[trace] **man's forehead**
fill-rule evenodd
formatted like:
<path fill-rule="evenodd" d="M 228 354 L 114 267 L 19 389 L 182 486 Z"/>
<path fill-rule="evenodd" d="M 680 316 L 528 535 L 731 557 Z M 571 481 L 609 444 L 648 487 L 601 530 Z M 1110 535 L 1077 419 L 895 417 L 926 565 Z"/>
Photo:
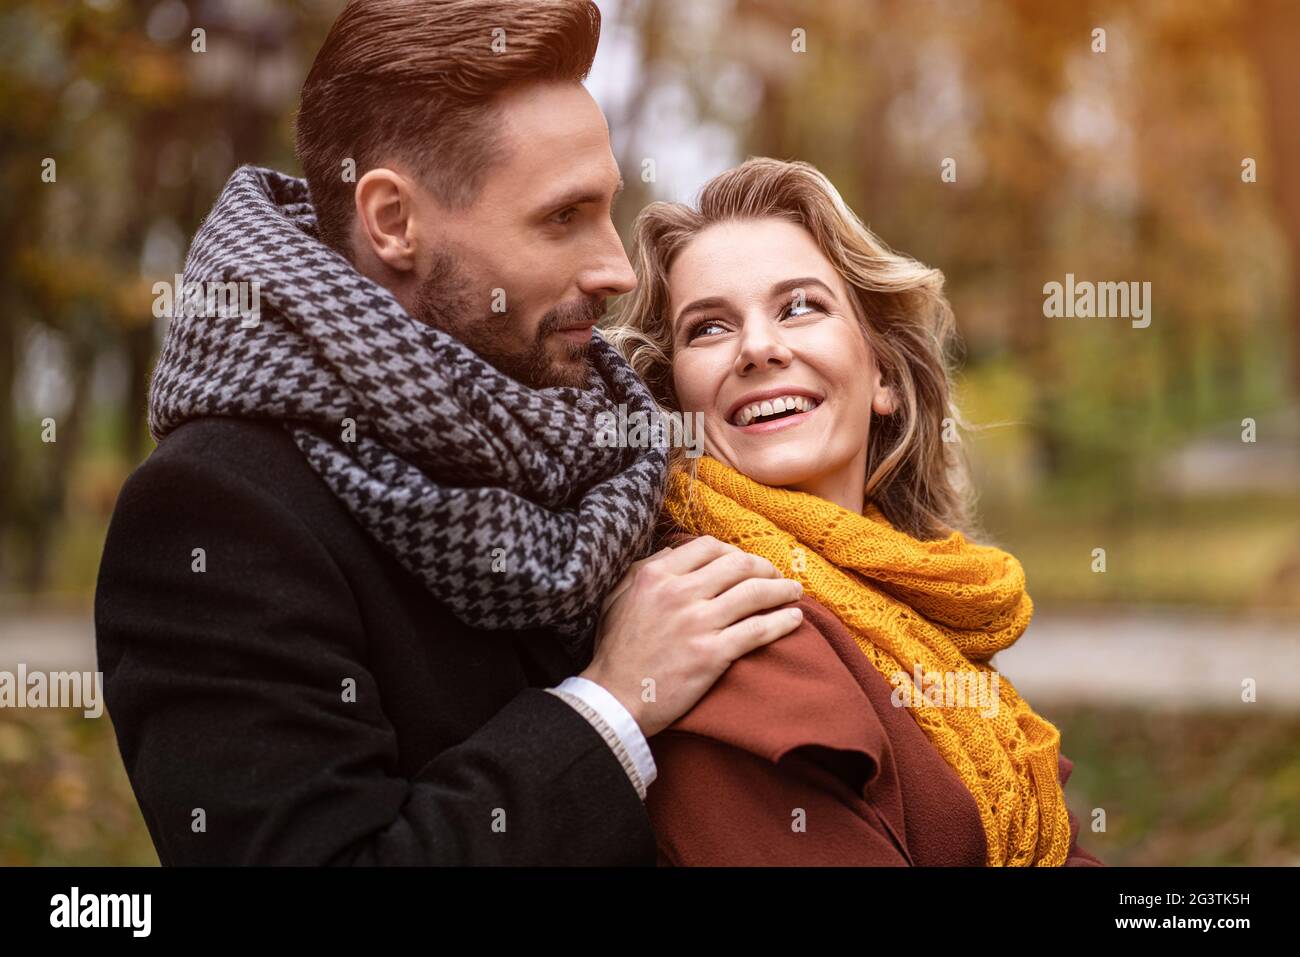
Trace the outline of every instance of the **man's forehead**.
<path fill-rule="evenodd" d="M 509 97 L 503 102 L 500 145 L 505 156 L 498 169 L 501 185 L 534 193 L 593 187 L 593 180 L 604 181 L 608 191 L 619 181 L 619 172 L 611 150 L 607 126 L 598 106 L 581 85 L 575 83 L 538 86 Z"/>
<path fill-rule="evenodd" d="M 512 87 L 498 96 L 496 101 L 505 132 L 533 139 L 543 138 L 548 135 L 563 136 L 577 132 L 598 130 L 608 141 L 608 130 L 604 116 L 595 100 L 581 83 L 574 81 L 549 81 L 522 84 Z"/>

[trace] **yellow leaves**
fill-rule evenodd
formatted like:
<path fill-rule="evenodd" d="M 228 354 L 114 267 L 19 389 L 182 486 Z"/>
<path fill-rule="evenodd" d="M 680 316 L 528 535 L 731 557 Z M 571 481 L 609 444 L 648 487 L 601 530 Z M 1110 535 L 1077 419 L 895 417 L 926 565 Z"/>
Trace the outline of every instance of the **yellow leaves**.
<path fill-rule="evenodd" d="M 109 324 L 122 329 L 147 327 L 153 320 L 152 310 L 153 296 L 151 282 L 136 275 L 123 275 L 107 261 L 94 255 L 54 250 L 47 247 L 27 246 L 19 250 L 15 258 L 15 270 L 24 293 L 41 313 L 48 317 L 57 317 L 74 307 L 98 309 Z"/>

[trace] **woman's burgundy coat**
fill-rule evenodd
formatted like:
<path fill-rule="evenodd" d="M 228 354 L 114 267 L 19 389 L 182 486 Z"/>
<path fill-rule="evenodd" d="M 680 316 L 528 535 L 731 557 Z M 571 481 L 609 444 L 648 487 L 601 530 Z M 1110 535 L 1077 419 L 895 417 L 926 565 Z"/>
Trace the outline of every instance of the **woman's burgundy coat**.
<path fill-rule="evenodd" d="M 820 603 L 803 600 L 804 622 L 796 631 L 738 660 L 692 710 L 649 742 L 659 771 L 646 799 L 662 865 L 781 865 L 984 866 L 987 844 L 973 797 L 906 710 L 891 703 L 892 687 L 861 652 L 847 628 Z M 1071 842 L 1067 866 L 1103 866 L 1100 860 L 1077 846 L 1078 819 L 1070 812 Z M 1073 764 L 1062 755 L 1058 763 L 1063 787 Z M 802 811 L 803 830 L 792 827 Z"/>

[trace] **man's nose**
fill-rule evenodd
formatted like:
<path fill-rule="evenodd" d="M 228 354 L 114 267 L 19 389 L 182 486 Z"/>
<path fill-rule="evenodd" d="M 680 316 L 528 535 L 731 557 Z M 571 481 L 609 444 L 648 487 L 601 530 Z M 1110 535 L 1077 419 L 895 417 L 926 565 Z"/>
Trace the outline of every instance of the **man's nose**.
<path fill-rule="evenodd" d="M 599 263 L 596 267 L 585 272 L 580 282 L 583 292 L 594 297 L 612 297 L 631 291 L 637 285 L 637 279 L 617 231 L 611 222 L 603 233 L 597 255 Z"/>

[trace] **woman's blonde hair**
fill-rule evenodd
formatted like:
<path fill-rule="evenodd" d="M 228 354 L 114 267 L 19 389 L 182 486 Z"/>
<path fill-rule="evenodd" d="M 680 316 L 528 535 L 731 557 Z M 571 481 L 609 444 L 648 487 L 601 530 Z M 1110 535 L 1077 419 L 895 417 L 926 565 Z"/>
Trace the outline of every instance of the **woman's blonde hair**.
<path fill-rule="evenodd" d="M 969 492 L 966 464 L 955 433 L 961 417 L 953 404 L 948 358 L 956 334 L 952 310 L 943 292 L 943 274 L 891 249 L 865 226 L 822 173 L 808 163 L 753 158 L 706 183 L 695 209 L 680 203 L 654 202 L 641 211 L 635 222 L 632 260 L 639 282 L 604 333 L 642 377 L 664 410 L 679 411 L 672 378 L 672 335 L 667 276 L 677 254 L 704 228 L 724 221 L 779 217 L 805 227 L 845 281 L 883 379 L 895 396 L 895 410 L 885 417 L 873 413 L 868 442 L 866 495 L 896 527 L 925 540 L 968 528 Z M 674 468 L 685 465 L 681 450 L 673 450 Z"/>

